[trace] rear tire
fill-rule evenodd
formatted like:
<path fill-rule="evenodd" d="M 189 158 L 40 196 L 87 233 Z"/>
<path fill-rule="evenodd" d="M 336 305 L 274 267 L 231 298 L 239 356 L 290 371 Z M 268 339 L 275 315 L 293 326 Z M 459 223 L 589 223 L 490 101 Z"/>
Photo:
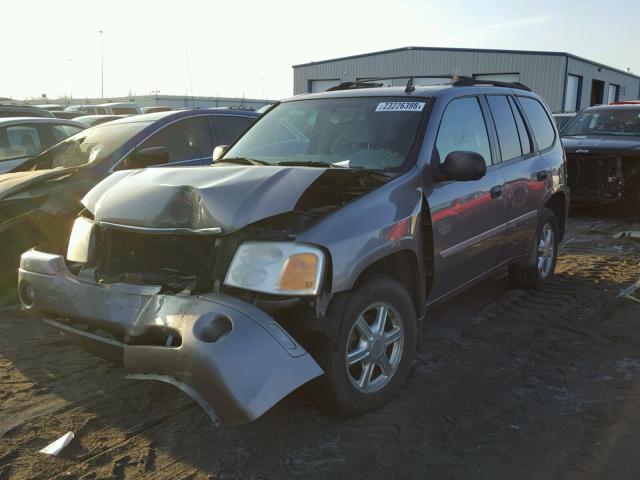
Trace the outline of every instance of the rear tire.
<path fill-rule="evenodd" d="M 514 287 L 528 289 L 539 290 L 549 281 L 553 278 L 558 255 L 558 229 L 556 216 L 552 210 L 548 208 L 544 208 L 541 213 L 538 227 L 536 231 L 536 236 L 532 246 L 532 250 L 526 265 L 513 264 L 509 265 L 509 278 L 510 282 Z"/>
<path fill-rule="evenodd" d="M 417 333 L 417 319 L 412 299 L 406 289 L 394 279 L 383 276 L 375 276 L 350 294 L 335 343 L 335 348 L 325 351 L 321 362 L 325 368 L 325 373 L 316 384 L 316 396 L 329 409 L 339 414 L 351 416 L 363 414 L 380 407 L 396 396 L 410 371 L 415 356 Z"/>

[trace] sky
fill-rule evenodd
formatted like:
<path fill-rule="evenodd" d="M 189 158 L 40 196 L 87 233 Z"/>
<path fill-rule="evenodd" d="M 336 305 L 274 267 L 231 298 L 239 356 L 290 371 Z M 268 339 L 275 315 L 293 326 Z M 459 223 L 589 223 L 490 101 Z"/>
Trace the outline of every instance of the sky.
<path fill-rule="evenodd" d="M 606 2 L 587 0 L 437 0 L 395 0 L 391 1 L 329 0 L 312 1 L 266 0 L 207 0 L 154 1 L 140 0 L 40 0 L 4 0 L 0 40 L 0 97 L 23 99 L 47 95 L 50 99 L 68 94 L 76 98 L 99 97 L 101 92 L 101 39 L 104 46 L 104 98 L 133 94 L 145 95 L 158 90 L 160 94 L 196 95 L 280 99 L 293 94 L 293 65 L 344 56 L 409 46 L 456 47 L 564 51 L 618 68 L 640 74 L 640 36 L 639 32 L 640 0 L 610 0 Z"/>

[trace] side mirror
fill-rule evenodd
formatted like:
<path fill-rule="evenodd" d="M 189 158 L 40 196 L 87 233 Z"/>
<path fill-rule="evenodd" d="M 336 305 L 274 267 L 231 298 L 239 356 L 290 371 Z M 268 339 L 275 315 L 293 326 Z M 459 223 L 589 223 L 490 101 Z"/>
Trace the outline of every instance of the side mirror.
<path fill-rule="evenodd" d="M 464 181 L 478 180 L 485 176 L 486 172 L 486 164 L 483 156 L 475 152 L 465 151 L 456 151 L 449 153 L 440 167 L 440 171 L 447 180 Z"/>
<path fill-rule="evenodd" d="M 160 146 L 158 147 L 150 147 L 135 151 L 131 156 L 124 160 L 122 169 L 136 169 L 145 168 L 151 166 L 167 164 L 169 162 L 170 156 L 166 147 Z"/>
<path fill-rule="evenodd" d="M 219 145 L 214 148 L 212 158 L 213 162 L 215 162 L 221 158 L 224 154 L 226 151 L 228 147 L 228 145 Z"/>

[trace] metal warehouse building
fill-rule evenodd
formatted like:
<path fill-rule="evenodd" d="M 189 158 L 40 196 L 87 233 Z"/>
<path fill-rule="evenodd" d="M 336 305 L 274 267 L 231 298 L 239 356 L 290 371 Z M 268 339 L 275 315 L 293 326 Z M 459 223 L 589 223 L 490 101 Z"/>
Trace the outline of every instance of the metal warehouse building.
<path fill-rule="evenodd" d="M 413 47 L 402 48 L 308 63 L 294 66 L 294 94 L 323 91 L 342 82 L 354 81 L 370 78 L 382 79 L 384 85 L 404 85 L 411 77 L 416 85 L 425 85 L 449 82 L 452 75 L 471 76 L 480 80 L 496 80 L 510 82 L 520 82 L 530 87 L 545 99 L 553 112 L 572 112 L 588 106 L 620 100 L 637 100 L 640 96 L 640 77 L 623 71 L 567 53 L 554 52 Z"/>

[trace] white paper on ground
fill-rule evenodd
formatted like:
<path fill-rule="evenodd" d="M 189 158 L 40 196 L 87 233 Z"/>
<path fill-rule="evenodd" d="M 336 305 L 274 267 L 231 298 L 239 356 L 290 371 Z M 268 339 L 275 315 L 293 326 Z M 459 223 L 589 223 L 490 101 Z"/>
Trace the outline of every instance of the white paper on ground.
<path fill-rule="evenodd" d="M 73 440 L 74 436 L 73 432 L 69 431 L 64 435 L 42 449 L 38 452 L 46 454 L 56 455 Z"/>

